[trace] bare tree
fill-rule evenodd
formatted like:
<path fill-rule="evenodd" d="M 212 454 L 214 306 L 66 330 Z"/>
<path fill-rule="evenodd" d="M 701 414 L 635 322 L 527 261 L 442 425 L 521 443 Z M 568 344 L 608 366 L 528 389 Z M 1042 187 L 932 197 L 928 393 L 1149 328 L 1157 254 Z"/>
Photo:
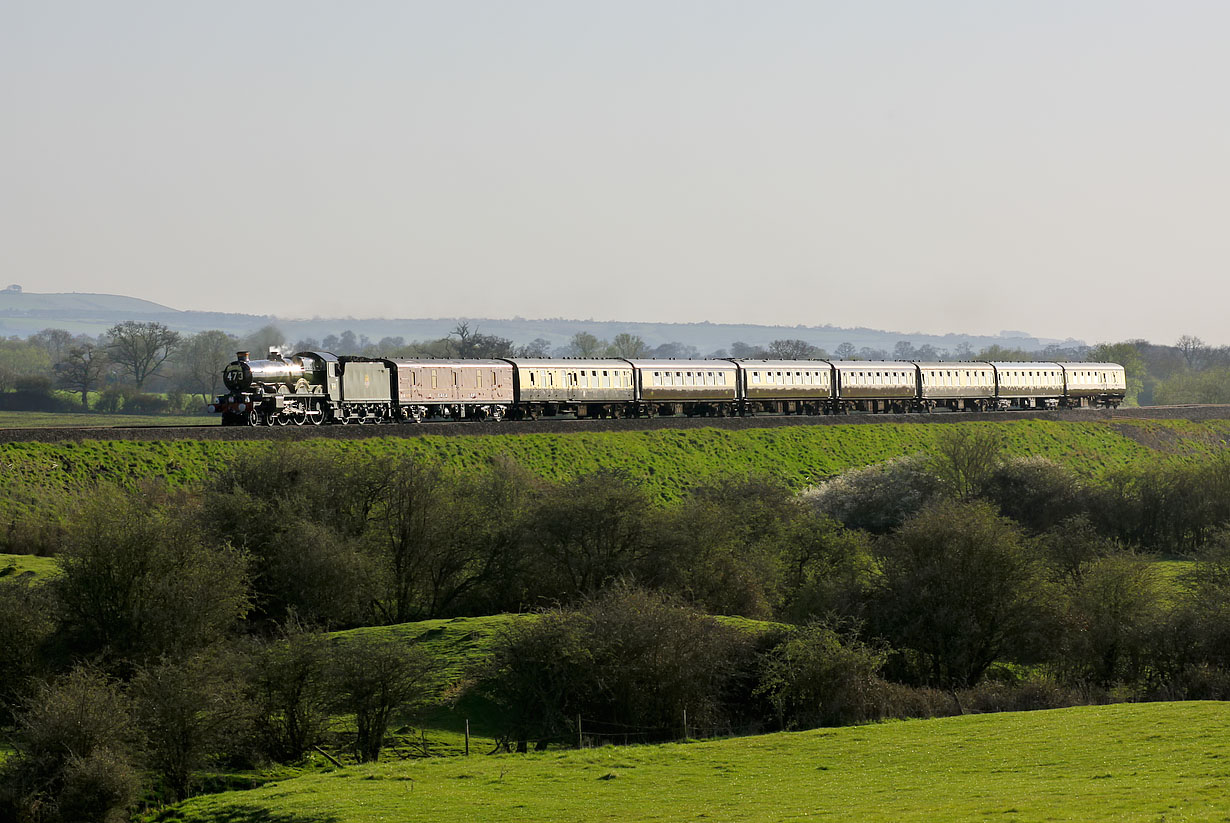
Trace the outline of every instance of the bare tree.
<path fill-rule="evenodd" d="M 83 410 L 89 410 L 89 393 L 102 385 L 111 361 L 106 350 L 87 342 L 69 349 L 63 360 L 55 364 L 54 368 L 59 386 L 80 393 Z"/>
<path fill-rule="evenodd" d="M 545 358 L 549 356 L 551 349 L 551 344 L 549 340 L 540 337 L 535 339 L 529 343 L 516 348 L 513 356 L 527 358 Z"/>
<path fill-rule="evenodd" d="M 130 320 L 114 326 L 106 332 L 110 342 L 108 347 L 113 360 L 132 377 L 138 389 L 142 388 L 145 382 L 158 371 L 179 345 L 180 335 L 163 324 L 155 322 L 138 323 Z"/>
<path fill-rule="evenodd" d="M 848 360 L 853 359 L 856 353 L 856 350 L 853 344 L 849 342 L 843 342 L 835 349 L 835 356 L 842 360 Z"/>
<path fill-rule="evenodd" d="M 57 328 L 48 328 L 29 336 L 28 342 L 45 350 L 51 359 L 51 363 L 57 363 L 64 359 L 66 352 L 74 344 L 74 337 L 68 330 Z"/>
<path fill-rule="evenodd" d="M 1204 341 L 1199 337 L 1188 335 L 1184 335 L 1176 342 L 1176 346 L 1182 354 L 1188 368 L 1196 368 L 1197 364 L 1201 361 L 1208 348 Z"/>
<path fill-rule="evenodd" d="M 770 358 L 788 360 L 809 359 L 817 357 L 820 351 L 816 346 L 799 339 L 783 339 L 772 341 L 768 347 L 768 354 Z"/>
<path fill-rule="evenodd" d="M 230 361 L 238 341 L 232 336 L 220 330 L 207 330 L 199 333 L 186 340 L 180 350 L 179 361 L 183 369 L 182 378 L 191 390 L 201 395 L 204 401 L 208 401 L 209 397 L 218 394 L 222 369 Z"/>
<path fill-rule="evenodd" d="M 932 468 L 936 475 L 949 486 L 959 499 L 968 499 L 978 496 L 986 487 L 992 474 L 1001 463 L 1004 447 L 1004 438 L 996 425 L 983 424 L 978 426 L 957 425 L 941 426 L 935 440 L 935 448 L 932 459 Z"/>

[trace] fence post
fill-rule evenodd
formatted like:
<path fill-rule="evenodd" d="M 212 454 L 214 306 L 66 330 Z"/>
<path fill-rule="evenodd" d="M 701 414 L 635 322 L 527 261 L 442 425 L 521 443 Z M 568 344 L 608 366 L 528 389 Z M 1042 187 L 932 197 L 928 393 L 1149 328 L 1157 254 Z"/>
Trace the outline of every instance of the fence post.
<path fill-rule="evenodd" d="M 468 717 L 465 721 L 465 754 L 468 758 L 470 754 L 470 723 Z"/>
<path fill-rule="evenodd" d="M 582 716 L 578 713 L 577 720 L 577 748 L 579 749 L 583 748 Z"/>
<path fill-rule="evenodd" d="M 685 707 L 683 710 L 683 739 L 686 741 L 689 737 L 688 723 L 687 716 L 687 711 Z"/>

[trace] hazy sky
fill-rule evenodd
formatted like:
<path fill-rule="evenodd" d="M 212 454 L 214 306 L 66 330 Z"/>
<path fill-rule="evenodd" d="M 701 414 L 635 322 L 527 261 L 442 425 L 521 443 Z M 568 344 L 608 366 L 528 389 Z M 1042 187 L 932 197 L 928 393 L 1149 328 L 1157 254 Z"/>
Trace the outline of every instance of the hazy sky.
<path fill-rule="evenodd" d="M 448 2 L 0 0 L 0 278 L 34 291 L 98 291 L 144 297 L 179 308 L 300 316 L 527 317 L 857 325 L 906 331 L 994 333 L 1006 328 L 1097 342 L 1142 336 L 1165 343 L 1187 332 L 1227 345 L 1230 299 L 1230 3 L 1177 1 L 743 2 Z"/>

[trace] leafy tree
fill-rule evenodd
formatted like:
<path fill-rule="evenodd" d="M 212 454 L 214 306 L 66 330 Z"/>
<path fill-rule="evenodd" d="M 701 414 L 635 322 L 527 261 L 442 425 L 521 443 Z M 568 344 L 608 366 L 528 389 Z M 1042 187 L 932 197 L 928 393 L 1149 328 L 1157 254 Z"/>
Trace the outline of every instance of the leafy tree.
<path fill-rule="evenodd" d="M 666 359 L 695 359 L 701 355 L 696 347 L 679 342 L 668 342 L 659 345 L 647 354 L 653 358 Z M 708 359 L 723 359 L 727 357 L 726 350 L 719 350 L 708 355 Z"/>
<path fill-rule="evenodd" d="M 347 636 L 336 644 L 332 657 L 333 687 L 337 698 L 336 709 L 354 715 L 356 727 L 355 754 L 362 763 L 378 761 L 390 720 L 395 714 L 417 708 L 427 699 L 433 684 L 430 658 L 423 650 L 393 639 L 365 634 Z"/>
<path fill-rule="evenodd" d="M 1085 511 L 1088 505 L 1086 489 L 1078 476 L 1070 469 L 1046 458 L 1038 457 L 1008 459 L 993 469 L 982 485 L 982 495 L 997 506 L 1001 512 L 1032 532 L 1044 531 L 1069 518 L 1075 517 Z"/>
<path fill-rule="evenodd" d="M 571 339 L 569 348 L 573 356 L 585 358 L 601 357 L 607 348 L 608 344 L 589 333 L 584 331 L 575 333 Z"/>
<path fill-rule="evenodd" d="M 180 342 L 180 335 L 163 324 L 155 322 L 140 323 L 128 320 L 114 326 L 107 331 L 108 347 L 112 360 L 133 378 L 136 387 L 140 390 L 151 376 L 155 375 L 176 349 Z"/>
<path fill-rule="evenodd" d="M 684 500 L 659 515 L 645 537 L 650 546 L 636 566 L 625 571 L 666 590 L 679 592 L 690 601 L 714 613 L 735 614 L 760 618 L 771 617 L 779 600 L 783 556 L 793 542 L 805 540 L 795 532 L 795 524 L 807 515 L 792 499 L 787 488 L 772 479 L 752 476 L 710 482 L 692 489 Z"/>
<path fill-rule="evenodd" d="M 519 347 L 514 350 L 513 356 L 521 358 L 545 358 L 550 356 L 551 348 L 551 342 L 544 338 L 539 337 L 534 339 L 529 343 Z"/>
<path fill-rule="evenodd" d="M 250 556 L 256 615 L 282 621 L 292 609 L 305 619 L 328 626 L 352 625 L 375 597 L 372 562 L 364 548 L 371 515 L 386 481 L 379 461 L 347 459 L 304 447 L 279 446 L 254 450 L 214 472 L 203 496 L 201 518 L 208 539 L 216 544 L 230 544 Z"/>
<path fill-rule="evenodd" d="M 1015 526 L 981 502 L 965 503 L 946 501 L 916 515 L 892 535 L 876 544 L 881 566 L 877 607 L 873 615 L 880 632 L 894 647 L 904 652 L 895 661 L 901 673 L 929 684 L 947 688 L 975 685 L 992 662 L 1010 654 L 1029 649 L 1050 606 L 1040 569 Z"/>
<path fill-rule="evenodd" d="M 763 359 L 768 357 L 768 352 L 762 347 L 750 345 L 740 341 L 736 341 L 731 344 L 730 351 L 731 358 L 752 359 Z"/>
<path fill-rule="evenodd" d="M 648 352 L 648 347 L 641 337 L 627 333 L 619 333 L 613 338 L 607 352 L 608 356 L 632 359 L 644 357 Z"/>
<path fill-rule="evenodd" d="M 80 393 L 82 408 L 87 411 L 89 407 L 89 394 L 103 385 L 111 362 L 106 349 L 100 348 L 89 342 L 67 349 L 63 360 L 55 364 L 57 382 L 64 388 Z"/>
<path fill-rule="evenodd" d="M 532 517 L 537 526 L 537 535 L 543 559 L 548 561 L 541 570 L 543 590 L 548 596 L 568 598 L 594 591 L 634 571 L 647 553 L 650 503 L 643 490 L 620 472 L 601 471 L 579 477 L 544 492 L 539 498 Z"/>
<path fill-rule="evenodd" d="M 512 356 L 514 347 L 511 340 L 492 335 L 483 335 L 476 329 L 470 329 L 468 322 L 460 322 L 450 334 L 449 338 L 456 337 L 456 341 L 452 341 L 457 356 L 462 358 L 481 359 L 503 358 Z"/>
<path fill-rule="evenodd" d="M 1153 401 L 1160 405 L 1172 405 L 1193 403 L 1208 404 L 1223 404 L 1230 403 L 1230 368 L 1210 368 L 1202 371 L 1180 372 L 1158 383 L 1153 391 Z"/>

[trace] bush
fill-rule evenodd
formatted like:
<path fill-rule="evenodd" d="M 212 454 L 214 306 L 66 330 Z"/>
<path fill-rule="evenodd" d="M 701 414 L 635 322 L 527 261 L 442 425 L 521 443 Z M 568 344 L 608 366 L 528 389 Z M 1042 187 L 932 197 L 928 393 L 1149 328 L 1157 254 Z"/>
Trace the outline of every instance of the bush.
<path fill-rule="evenodd" d="M 61 412 L 71 410 L 74 404 L 52 393 L 52 382 L 49 378 L 38 376 L 20 376 L 14 380 L 15 391 L 0 394 L 0 409 L 16 411 L 28 411 Z"/>
<path fill-rule="evenodd" d="M 717 481 L 691 490 L 685 500 L 657 513 L 647 538 L 651 545 L 637 571 L 638 577 L 660 588 L 677 592 L 709 612 L 766 619 L 774 613 L 779 597 L 782 553 L 794 544 L 790 537 L 798 524 L 811 519 L 809 510 L 797 505 L 783 485 L 765 478 L 750 477 Z"/>
<path fill-rule="evenodd" d="M 131 394 L 131 390 L 120 387 L 110 387 L 101 391 L 95 405 L 95 410 L 104 413 L 118 413 L 123 407 L 126 400 Z"/>
<path fill-rule="evenodd" d="M 123 405 L 125 413 L 142 415 L 165 414 L 170 408 L 170 404 L 167 399 L 158 395 L 145 393 L 139 393 L 128 397 Z"/>
<path fill-rule="evenodd" d="M 378 760 L 390 721 L 395 714 L 417 708 L 425 702 L 433 687 L 432 662 L 423 650 L 389 638 L 358 634 L 339 639 L 333 650 L 331 665 L 331 679 L 336 698 L 335 709 L 355 716 L 356 731 L 354 747 L 357 758 L 362 762 L 373 762 Z"/>
<path fill-rule="evenodd" d="M 874 534 L 884 534 L 898 527 L 910 517 L 941 498 L 944 493 L 943 483 L 930 471 L 928 459 L 921 456 L 911 456 L 844 473 L 802 493 L 802 499 L 820 512 L 828 514 L 849 528 L 865 530 Z"/>
<path fill-rule="evenodd" d="M 1106 688 L 1119 684 L 1135 686 L 1157 671 L 1155 655 L 1164 631 L 1164 608 L 1156 569 L 1153 563 L 1135 556 L 1120 554 L 1091 561 L 1083 566 L 1079 578 L 1067 591 L 1063 632 L 1057 648 L 1059 669 L 1068 682 Z"/>
<path fill-rule="evenodd" d="M 1046 458 L 1029 457 L 1012 459 L 996 467 L 990 474 L 983 487 L 983 496 L 997 506 L 1001 513 L 1032 532 L 1041 532 L 1084 512 L 1087 506 L 1081 481 L 1071 470 Z"/>
<path fill-rule="evenodd" d="M 541 748 L 552 742 L 574 742 L 578 715 L 589 731 L 640 741 L 677 738 L 683 734 L 683 712 L 695 726 L 716 726 L 729 721 L 750 694 L 754 646 L 748 635 L 705 616 L 662 594 L 621 585 L 583 600 L 574 611 L 555 610 L 511 625 L 497 643 L 491 662 L 480 672 L 474 691 L 493 702 L 501 713 L 503 744 L 524 751 L 531 739 Z"/>
<path fill-rule="evenodd" d="M 100 486 L 94 493 L 87 495 L 70 523 L 62 552 L 56 557 L 61 573 L 49 582 L 65 617 L 61 624 L 71 644 L 82 654 L 102 654 L 105 660 L 124 666 L 204 647 L 225 636 L 249 610 L 247 559 L 241 552 L 205 540 L 187 500 L 161 497 L 157 490 L 133 493 Z"/>
<path fill-rule="evenodd" d="M 296 762 L 322 739 L 330 721 L 329 642 L 325 635 L 311 630 L 293 618 L 282 627 L 277 637 L 267 641 L 256 641 L 250 657 L 250 670 L 247 678 L 254 711 L 254 730 L 258 751 L 277 762 Z"/>
<path fill-rule="evenodd" d="M 7 725 L 13 718 L 14 712 L 35 686 L 35 677 L 43 672 L 45 647 L 55 628 L 52 606 L 43 589 L 21 582 L 0 581 L 0 673 L 0 726 Z"/>
<path fill-rule="evenodd" d="M 887 660 L 885 650 L 868 645 L 835 623 L 814 623 L 790 632 L 786 639 L 763 656 L 760 665 L 760 682 L 756 692 L 767 697 L 775 709 L 781 728 L 807 728 L 865 722 L 878 716 L 876 701 L 877 673 Z"/>
<path fill-rule="evenodd" d="M 918 514 L 894 534 L 881 539 L 875 547 L 882 566 L 873 626 L 899 653 L 892 659 L 898 675 L 913 681 L 946 688 L 972 687 L 994 661 L 1025 655 L 1045 638 L 1048 618 L 1053 610 L 1052 598 L 1038 564 L 1014 524 L 998 515 L 985 503 L 946 502 Z"/>
<path fill-rule="evenodd" d="M 15 741 L 16 753 L 0 766 L 0 819 L 70 823 L 86 821 L 117 823 L 125 819 L 140 790 L 140 780 L 133 764 L 137 750 L 129 703 L 116 683 L 94 668 L 82 667 L 40 688 L 19 716 Z"/>
<path fill-rule="evenodd" d="M 147 743 L 149 764 L 161 779 L 168 799 L 174 801 L 187 797 L 197 772 L 207 765 L 237 750 L 250 721 L 250 707 L 244 699 L 241 672 L 234 656 L 216 653 L 197 654 L 181 659 L 165 658 L 138 671 L 131 684 L 136 716 Z"/>

